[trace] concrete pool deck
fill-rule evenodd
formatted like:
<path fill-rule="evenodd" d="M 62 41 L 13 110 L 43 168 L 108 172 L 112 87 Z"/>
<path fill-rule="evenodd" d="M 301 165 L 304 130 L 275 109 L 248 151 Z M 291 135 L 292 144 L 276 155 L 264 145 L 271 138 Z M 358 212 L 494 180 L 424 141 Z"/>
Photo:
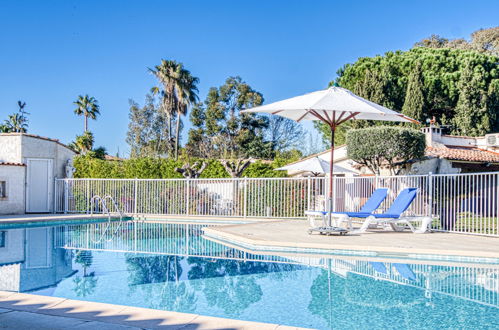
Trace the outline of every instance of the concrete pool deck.
<path fill-rule="evenodd" d="M 448 233 L 437 233 L 415 234 L 411 232 L 376 231 L 368 232 L 361 235 L 349 235 L 341 236 L 337 235 L 327 236 L 315 234 L 310 236 L 307 232 L 309 225 L 307 221 L 298 220 L 277 221 L 204 228 L 205 235 L 221 242 L 227 242 L 236 246 L 240 245 L 248 249 L 256 251 L 267 250 L 277 251 L 295 250 L 303 252 L 309 249 L 316 249 L 334 252 L 345 251 L 367 251 L 395 257 L 406 257 L 412 255 L 442 255 L 449 256 L 499 259 L 499 238 Z"/>
<path fill-rule="evenodd" d="M 212 317 L 199 315 L 117 305 L 89 302 L 60 298 L 19 293 L 0 291 L 0 329 L 35 329 L 39 330 L 72 329 L 92 330 L 157 329 L 180 329 L 184 330 L 205 329 L 256 329 L 281 330 L 304 329 L 295 327 Z"/>

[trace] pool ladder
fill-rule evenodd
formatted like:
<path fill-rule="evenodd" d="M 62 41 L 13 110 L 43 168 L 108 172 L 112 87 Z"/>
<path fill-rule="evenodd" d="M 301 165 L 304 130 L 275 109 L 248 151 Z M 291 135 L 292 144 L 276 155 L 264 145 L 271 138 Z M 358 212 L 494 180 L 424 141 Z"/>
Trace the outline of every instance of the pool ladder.
<path fill-rule="evenodd" d="M 101 243 L 104 239 L 110 228 L 112 219 L 112 215 L 109 210 L 107 202 L 109 201 L 112 202 L 116 211 L 119 215 L 119 222 L 117 228 L 112 233 L 110 238 L 105 240 L 109 242 L 112 240 L 121 227 L 123 222 L 124 213 L 120 210 L 114 198 L 108 195 L 103 197 L 99 196 L 100 195 L 96 195 L 92 197 L 90 204 L 91 204 L 90 209 L 90 215 L 93 216 L 95 203 L 100 204 L 102 208 L 102 211 L 108 215 L 108 219 L 107 224 L 105 228 L 101 234 L 98 240 L 91 239 L 93 243 Z"/>
<path fill-rule="evenodd" d="M 109 210 L 107 202 L 109 201 L 112 202 L 116 211 L 119 215 L 120 217 L 120 221 L 124 218 L 124 213 L 119 209 L 118 205 L 113 197 L 109 195 L 102 197 L 100 195 L 96 195 L 94 196 L 93 196 L 90 202 L 90 215 L 93 216 L 96 201 L 98 206 L 99 205 L 99 201 L 102 208 L 103 213 L 105 213 L 108 215 L 108 219 L 111 220 L 112 216 L 110 211 Z"/>

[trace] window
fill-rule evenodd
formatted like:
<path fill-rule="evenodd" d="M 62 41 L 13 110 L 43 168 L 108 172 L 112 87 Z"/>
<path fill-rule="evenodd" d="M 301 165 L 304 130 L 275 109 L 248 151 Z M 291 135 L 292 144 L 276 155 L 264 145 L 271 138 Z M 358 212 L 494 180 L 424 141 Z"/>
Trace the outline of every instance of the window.
<path fill-rule="evenodd" d="M 4 248 L 6 245 L 6 231 L 0 231 L 0 248 Z"/>
<path fill-rule="evenodd" d="M 6 181 L 0 181 L 0 199 L 8 197 L 7 196 L 6 185 Z"/>

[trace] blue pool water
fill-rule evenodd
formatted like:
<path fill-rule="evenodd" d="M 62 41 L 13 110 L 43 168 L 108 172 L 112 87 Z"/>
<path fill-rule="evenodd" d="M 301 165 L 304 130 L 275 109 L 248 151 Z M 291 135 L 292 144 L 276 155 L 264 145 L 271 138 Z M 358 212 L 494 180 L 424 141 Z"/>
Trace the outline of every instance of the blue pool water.
<path fill-rule="evenodd" d="M 126 305 L 311 328 L 334 329 L 491 329 L 499 326 L 499 265 L 443 265 L 400 262 L 395 259 L 391 262 L 337 256 L 329 258 L 294 255 L 281 256 L 251 254 L 215 243 L 201 237 L 203 225 L 137 222 L 92 223 L 36 227 L 0 227 L 0 290 L 6 290 L 91 301 Z"/>

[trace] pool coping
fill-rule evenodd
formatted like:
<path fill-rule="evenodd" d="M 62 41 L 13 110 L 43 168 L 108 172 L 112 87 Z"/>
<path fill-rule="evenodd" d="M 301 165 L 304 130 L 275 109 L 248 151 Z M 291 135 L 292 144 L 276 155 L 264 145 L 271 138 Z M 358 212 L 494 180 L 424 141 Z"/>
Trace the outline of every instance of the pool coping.
<path fill-rule="evenodd" d="M 213 240 L 221 244 L 230 245 L 236 248 L 249 250 L 253 253 L 271 252 L 276 253 L 302 253 L 310 255 L 349 256 L 353 256 L 371 258 L 377 257 L 384 258 L 404 258 L 418 260 L 434 260 L 454 262 L 494 264 L 499 264 L 499 251 L 492 253 L 485 251 L 478 253 L 476 251 L 468 252 L 464 250 L 438 250 L 429 248 L 423 249 L 417 249 L 413 248 L 374 246 L 350 245 L 345 249 L 345 245 L 339 244 L 333 241 L 326 243 L 306 243 L 287 241 L 273 241 L 261 239 L 254 237 L 249 237 L 225 231 L 228 227 L 243 226 L 245 225 L 232 225 L 234 226 L 214 227 L 209 227 L 203 228 L 205 238 Z M 376 233 L 366 233 L 365 235 L 376 235 Z"/>
<path fill-rule="evenodd" d="M 84 324 L 88 326 L 95 325 L 97 329 L 120 325 L 138 329 L 222 329 L 269 329 L 278 330 L 307 329 L 276 324 L 247 321 L 185 313 L 103 303 L 90 302 L 56 297 L 6 291 L 0 291 L 0 320 L 9 313 L 10 320 L 16 325 L 16 318 L 19 320 L 26 319 L 26 313 L 34 313 L 39 315 L 50 316 L 50 321 L 53 326 L 57 326 L 57 322 L 64 323 L 72 322 L 72 326 Z M 38 324 L 35 316 L 32 326 L 36 328 Z"/>

